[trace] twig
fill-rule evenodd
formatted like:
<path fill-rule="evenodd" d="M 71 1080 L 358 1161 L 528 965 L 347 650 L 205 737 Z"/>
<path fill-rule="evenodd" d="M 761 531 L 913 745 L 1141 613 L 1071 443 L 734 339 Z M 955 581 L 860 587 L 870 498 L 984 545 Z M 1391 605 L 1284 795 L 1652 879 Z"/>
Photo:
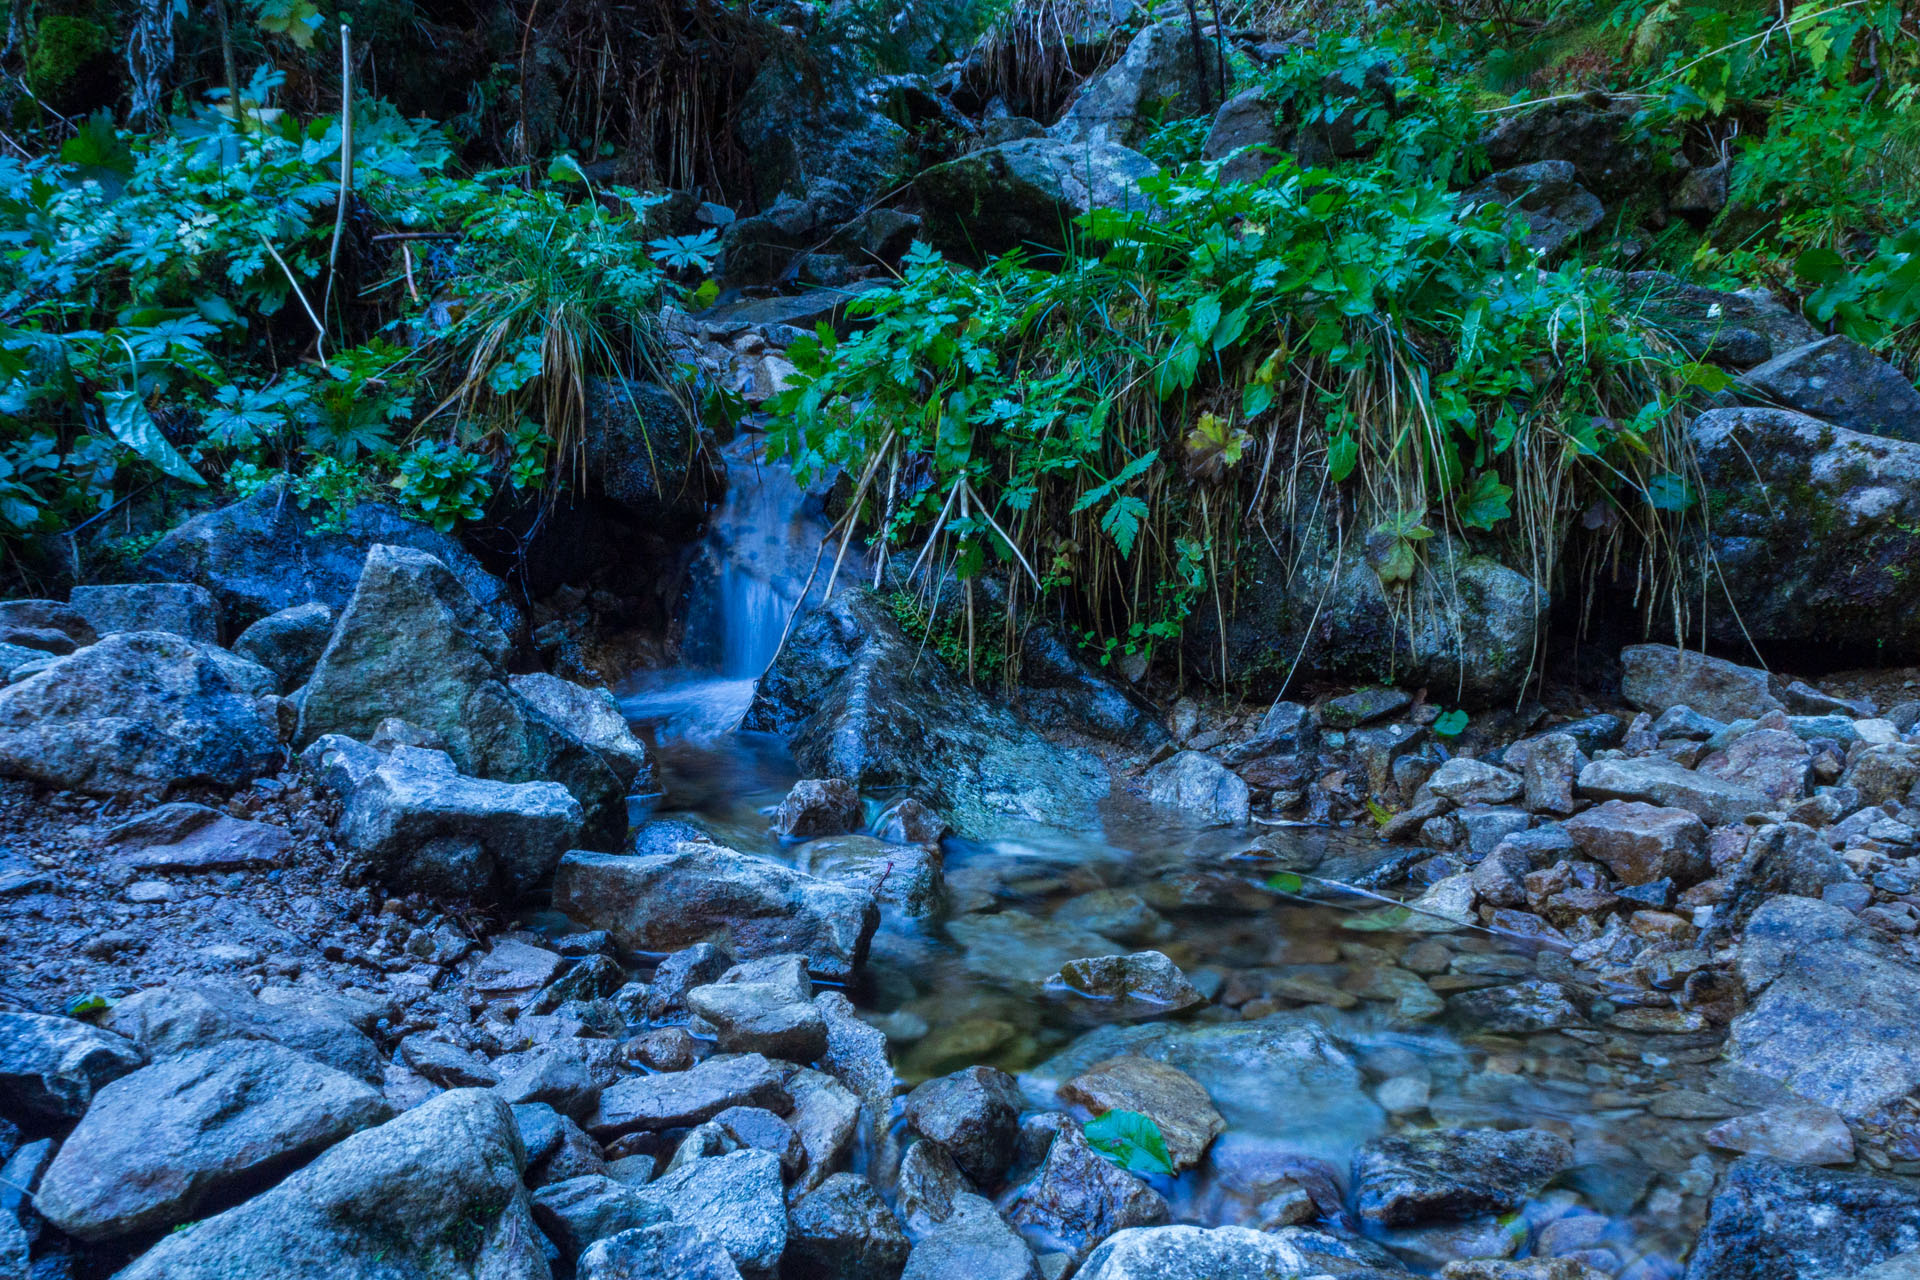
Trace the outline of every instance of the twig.
<path fill-rule="evenodd" d="M 341 59 L 341 143 L 340 178 L 335 221 L 329 253 L 327 285 L 323 299 L 323 312 L 330 312 L 330 302 L 337 271 L 337 260 L 344 229 L 353 184 L 352 105 L 350 26 L 343 21 L 340 25 Z"/>
<path fill-rule="evenodd" d="M 463 238 L 464 233 L 455 231 L 407 231 L 376 234 L 368 238 L 369 243 L 381 243 L 393 241 L 435 240 L 451 240 Z"/>
<path fill-rule="evenodd" d="M 262 233 L 259 237 L 265 248 L 284 273 L 294 293 L 316 328 L 316 352 L 323 370 L 328 367 L 324 353 L 325 327 L 307 299 L 286 262 Z"/>

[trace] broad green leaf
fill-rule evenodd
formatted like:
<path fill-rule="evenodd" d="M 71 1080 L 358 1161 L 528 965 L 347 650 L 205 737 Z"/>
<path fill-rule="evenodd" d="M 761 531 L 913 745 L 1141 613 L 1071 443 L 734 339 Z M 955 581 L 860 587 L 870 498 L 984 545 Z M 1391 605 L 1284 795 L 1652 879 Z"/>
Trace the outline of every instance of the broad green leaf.
<path fill-rule="evenodd" d="M 1466 711 L 1459 709 L 1453 709 L 1441 713 L 1433 723 L 1432 728 L 1437 735 L 1447 738 L 1458 737 L 1468 726 L 1470 718 Z"/>
<path fill-rule="evenodd" d="M 1300 875 L 1290 872 L 1279 872 L 1269 877 L 1266 882 L 1267 887 L 1283 894 L 1300 894 L 1304 887 L 1304 881 Z"/>
<path fill-rule="evenodd" d="M 1336 483 L 1344 481 L 1354 470 L 1358 460 L 1358 445 L 1351 435 L 1343 433 L 1332 441 L 1328 448 L 1328 458 L 1329 478 Z"/>
<path fill-rule="evenodd" d="M 1681 512 L 1689 509 L 1694 505 L 1696 498 L 1693 488 L 1685 477 L 1668 472 L 1653 477 L 1647 482 L 1646 493 L 1649 504 L 1659 510 L 1674 512 Z"/>
<path fill-rule="evenodd" d="M 1481 473 L 1459 500 L 1457 514 L 1462 525 L 1471 529 L 1488 530 L 1511 515 L 1510 501 L 1514 490 L 1499 481 L 1495 472 L 1487 471 Z"/>
<path fill-rule="evenodd" d="M 136 391 L 117 390 L 101 392 L 107 425 L 115 437 L 165 474 L 198 486 L 204 486 L 206 482 L 163 435 Z"/>
<path fill-rule="evenodd" d="M 1141 1113 L 1116 1109 L 1106 1112 L 1086 1125 L 1083 1132 L 1088 1144 L 1121 1168 L 1131 1173 L 1171 1175 L 1174 1169 L 1161 1132 L 1153 1119 Z"/>

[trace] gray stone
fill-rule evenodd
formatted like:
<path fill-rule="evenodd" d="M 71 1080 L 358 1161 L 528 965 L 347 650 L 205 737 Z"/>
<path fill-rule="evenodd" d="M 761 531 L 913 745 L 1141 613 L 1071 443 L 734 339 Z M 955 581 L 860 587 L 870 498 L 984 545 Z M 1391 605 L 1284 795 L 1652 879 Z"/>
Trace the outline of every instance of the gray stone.
<path fill-rule="evenodd" d="M 1202 148 L 1202 158 L 1209 161 L 1225 161 L 1220 174 L 1227 182 L 1250 182 L 1259 180 L 1271 169 L 1285 160 L 1283 152 L 1287 137 L 1277 122 L 1275 108 L 1262 89 L 1256 88 L 1239 92 L 1227 100 L 1215 114 Z"/>
<path fill-rule="evenodd" d="M 670 952 L 702 941 L 722 945 L 737 958 L 750 959 L 786 952 L 804 953 L 814 976 L 831 980 L 844 979 L 862 964 L 880 913 L 872 899 L 855 888 L 816 878 L 774 862 L 711 845 L 684 842 L 668 854 L 624 856 L 571 851 L 561 859 L 554 881 L 553 906 L 587 927 L 605 929 L 624 947 L 637 951 Z"/>
<path fill-rule="evenodd" d="M 771 1277 L 788 1243 L 788 1225 L 779 1158 L 765 1151 L 747 1149 L 693 1162 L 632 1193 L 645 1205 L 667 1213 L 675 1220 L 704 1230 L 725 1248 L 744 1277 Z"/>
<path fill-rule="evenodd" d="M 827 1027 L 827 1047 L 818 1066 L 855 1094 L 867 1111 L 869 1123 L 876 1131 L 885 1127 L 890 1120 L 895 1078 L 883 1032 L 859 1018 L 851 1001 L 840 991 L 824 991 L 813 998 Z"/>
<path fill-rule="evenodd" d="M 519 1178 L 524 1156 L 508 1106 L 482 1090 L 458 1090 L 441 1095 L 394 1120 L 348 1138 L 278 1186 L 212 1218 L 167 1235 L 118 1275 L 120 1280 L 215 1280 L 272 1276 L 280 1280 L 386 1280 L 394 1276 L 484 1276 L 491 1280 L 544 1280 L 550 1274 Z"/>
<path fill-rule="evenodd" d="M 671 953 L 657 966 L 648 989 L 646 1016 L 649 1021 L 662 1022 L 678 1017 L 683 1020 L 686 1013 L 685 996 L 692 988 L 715 981 L 733 966 L 732 958 L 725 952 L 707 943 L 697 943 Z"/>
<path fill-rule="evenodd" d="M 995 1185 L 1013 1158 L 1022 1103 L 1019 1087 L 1010 1075 L 989 1067 L 976 1066 L 919 1084 L 907 1097 L 904 1109 L 908 1131 L 943 1147 L 968 1179 L 986 1188 Z"/>
<path fill-rule="evenodd" d="M 1447 998 L 1447 1007 L 1457 1017 L 1477 1030 L 1499 1033 L 1528 1033 L 1586 1026 L 1586 1019 L 1572 1002 L 1567 988 L 1551 981 L 1535 980 L 1510 985 L 1459 992 Z"/>
<path fill-rule="evenodd" d="M 1574 785 L 1580 773 L 1590 761 L 1574 736 L 1564 733 L 1549 733 L 1527 741 L 1528 750 L 1521 770 L 1524 786 L 1524 805 L 1531 812 L 1567 816 L 1575 811 Z"/>
<path fill-rule="evenodd" d="M 804 956 L 773 956 L 732 969 L 716 983 L 695 987 L 686 994 L 688 1009 L 713 1026 L 721 1053 L 753 1053 L 805 1063 L 819 1058 L 827 1049 L 827 1027 L 823 1015 L 812 1003 Z"/>
<path fill-rule="evenodd" d="M 546 1185 L 533 1192 L 532 1209 L 535 1221 L 566 1258 L 576 1258 L 592 1244 L 624 1232 L 672 1221 L 668 1207 L 642 1199 L 641 1190 L 604 1175 L 588 1175 Z"/>
<path fill-rule="evenodd" d="M 914 183 L 927 208 L 926 237 L 937 248 L 967 258 L 998 253 L 1029 244 L 1060 247 L 1074 219 L 1098 207 L 1151 213 L 1155 207 L 1139 184 L 1159 171 L 1152 160 L 1110 139 L 1075 144 L 1047 136 L 1002 142 L 921 171 Z"/>
<path fill-rule="evenodd" d="M 1248 821 L 1250 809 L 1250 794 L 1248 784 L 1211 757 L 1196 751 L 1183 751 L 1148 770 L 1141 778 L 1144 796 L 1153 804 L 1180 811 L 1209 824 L 1240 825 Z"/>
<path fill-rule="evenodd" d="M 1206 1091 L 1189 1075 L 1164 1063 L 1132 1054 L 1097 1062 L 1059 1088 L 1059 1101 L 1087 1108 L 1096 1117 L 1114 1109 L 1147 1115 L 1157 1126 L 1176 1171 L 1197 1165 L 1210 1145 L 1227 1127 Z"/>
<path fill-rule="evenodd" d="M 898 1280 L 912 1247 L 896 1218 L 869 1181 L 851 1174 L 834 1174 L 817 1189 L 800 1199 L 790 1210 L 788 1253 L 782 1263 L 782 1274 L 794 1280 Z"/>
<path fill-rule="evenodd" d="M 772 825 L 776 833 L 791 838 L 806 839 L 843 834 L 863 826 L 861 799 L 853 784 L 842 778 L 803 779 L 795 783 L 774 814 Z"/>
<path fill-rule="evenodd" d="M 740 1280 L 740 1273 L 724 1246 L 698 1227 L 669 1222 L 629 1231 L 595 1243 L 581 1255 L 576 1274 L 579 1280 Z"/>
<path fill-rule="evenodd" d="M 813 777 L 842 777 L 857 786 L 914 786 L 964 833 L 981 838 L 1038 821 L 1077 830 L 1090 826 L 1109 787 L 1108 772 L 1086 752 L 1058 747 L 906 637 L 884 602 L 865 588 L 843 592 L 799 623 L 772 669 L 761 679 L 743 727 L 775 733 L 785 739 L 801 771 Z"/>
<path fill-rule="evenodd" d="M 561 857 L 582 835 L 583 806 L 557 781 L 511 783 L 461 776 L 447 753 L 398 746 L 351 792 L 337 826 L 339 839 L 383 884 L 445 896 L 518 898 L 548 879 Z"/>
<path fill-rule="evenodd" d="M 127 1038 L 72 1019 L 22 1012 L 0 1011 L 0 1116 L 43 1124 L 78 1121 L 100 1089 L 140 1067 L 145 1060 L 141 1050 Z"/>
<path fill-rule="evenodd" d="M 1513 1210 L 1574 1160 L 1571 1145 L 1559 1135 L 1536 1129 L 1510 1131 L 1449 1129 L 1394 1135 L 1373 1139 L 1354 1156 L 1353 1180 L 1358 1212 L 1366 1221 L 1393 1226 L 1440 1220 L 1456 1220 Z"/>
<path fill-rule="evenodd" d="M 1784 352 L 1745 373 L 1743 381 L 1782 406 L 1857 432 L 1909 441 L 1920 440 L 1920 390 L 1901 372 L 1846 336 L 1834 335 Z"/>
<path fill-rule="evenodd" d="M 1111 955 L 1073 959 L 1062 966 L 1058 978 L 1064 988 L 1085 997 L 1103 1002 L 1103 1011 L 1116 1016 L 1159 1016 L 1205 1002 L 1204 998 L 1168 956 L 1155 950 L 1123 955 Z"/>
<path fill-rule="evenodd" d="M 1519 797 L 1523 787 L 1523 780 L 1514 773 L 1482 761 L 1465 757 L 1456 757 L 1442 764 L 1428 779 L 1427 786 L 1434 794 L 1458 804 L 1504 804 Z"/>
<path fill-rule="evenodd" d="M 970 1280 L 1043 1280 L 1035 1258 L 1025 1241 L 995 1211 L 993 1205 L 975 1194 L 955 1194 L 949 1215 L 916 1238 L 901 1280 L 952 1280 L 957 1276 Z"/>
<path fill-rule="evenodd" d="M 1313 1255 L 1300 1248 L 1285 1232 L 1272 1233 L 1236 1226 L 1204 1227 L 1180 1225 L 1135 1228 L 1116 1233 L 1090 1255 L 1077 1275 L 1083 1280 L 1290 1280 L 1303 1275 L 1324 1274 Z M 1357 1270 L 1349 1265 L 1341 1271 Z"/>
<path fill-rule="evenodd" d="M 884 917 L 909 920 L 925 920 L 937 914 L 944 900 L 943 856 L 937 845 L 891 843 L 865 835 L 844 835 L 812 840 L 798 850 L 801 866 L 812 875 L 861 889 L 880 904 Z"/>
<path fill-rule="evenodd" d="M 306 683 L 325 648 L 333 631 L 334 611 L 327 605 L 316 601 L 283 609 L 258 620 L 241 633 L 232 646 L 235 653 L 268 669 L 278 677 L 282 691 L 298 688 Z"/>
<path fill-rule="evenodd" d="M 384 1076 L 378 1052 L 370 1039 L 345 1018 L 316 1007 L 267 1003 L 232 985 L 188 982 L 142 990 L 116 1004 L 107 1019 L 111 1028 L 132 1040 L 156 1061 L 233 1040 L 269 1040 L 368 1083 L 378 1084 Z"/>
<path fill-rule="evenodd" d="M 239 502 L 193 517 L 164 536 L 140 561 L 140 570 L 158 579 L 198 583 L 210 589 L 229 625 L 239 628 L 291 607 L 318 601 L 338 613 L 346 605 L 360 577 L 369 548 L 377 544 L 406 547 L 426 553 L 446 564 L 504 633 L 518 638 L 526 628 L 505 584 L 490 575 L 454 540 L 382 503 L 361 503 L 345 514 L 337 529 L 317 529 L 315 515 L 302 510 L 284 488 L 276 483 Z"/>
<path fill-rule="evenodd" d="M 803 1068 L 793 1071 L 785 1083 L 793 1104 L 788 1120 L 803 1149 L 805 1160 L 804 1170 L 793 1186 L 796 1195 L 817 1187 L 846 1164 L 860 1127 L 863 1103 L 854 1092 L 823 1072 Z"/>
<path fill-rule="evenodd" d="M 1698 762 L 1697 771 L 1758 792 L 1781 807 L 1808 796 L 1811 787 L 1813 758 L 1808 746 L 1793 731 L 1758 727 L 1735 738 L 1722 749 L 1714 751 Z"/>
<path fill-rule="evenodd" d="M 486 1061 L 470 1051 L 453 1044 L 421 1034 L 413 1034 L 401 1040 L 399 1054 L 409 1067 L 434 1084 L 443 1088 L 490 1087 L 499 1083 L 500 1076 Z M 537 1158 L 530 1150 L 529 1160 Z"/>
<path fill-rule="evenodd" d="M 71 607 L 83 617 L 99 637 L 122 632 L 147 631 L 167 632 L 208 644 L 219 644 L 219 616 L 213 597 L 204 587 L 190 583 L 167 582 L 73 587 L 70 597 Z"/>
<path fill-rule="evenodd" d="M 1790 822 L 1765 825 L 1753 833 L 1740 860 L 1726 876 L 1727 886 L 1713 917 L 1718 930 L 1738 929 L 1763 904 L 1780 894 L 1819 898 L 1829 886 L 1855 882 L 1857 878 L 1851 868 L 1811 827 Z"/>
<path fill-rule="evenodd" d="M 1624 885 L 1642 885 L 1665 878 L 1690 885 L 1708 874 L 1705 824 L 1689 809 L 1660 807 L 1637 801 L 1611 800 L 1596 806 L 1565 822 L 1564 829 L 1585 856 L 1605 864 Z"/>
<path fill-rule="evenodd" d="M 1849 1280 L 1866 1268 L 1920 1247 L 1920 1189 L 1908 1181 L 1779 1164 L 1755 1156 L 1733 1161 L 1717 1186 L 1705 1227 L 1689 1261 L 1686 1280 Z"/>
<path fill-rule="evenodd" d="M 1094 1247 L 1119 1230 L 1164 1224 L 1172 1219 L 1169 1205 L 1157 1191 L 1099 1155 L 1087 1142 L 1076 1123 L 1064 1116 L 1052 1115 L 1031 1121 L 1027 1127 L 1046 1152 L 1038 1168 L 1004 1205 L 1008 1222 L 1042 1233 L 1043 1237 L 1066 1246 L 1077 1259 L 1083 1259 Z"/>
<path fill-rule="evenodd" d="M 1584 798 L 1599 800 L 1638 800 L 1658 807 L 1687 809 L 1709 825 L 1738 822 L 1749 814 L 1766 810 L 1770 803 L 1767 797 L 1755 790 L 1683 768 L 1673 762 L 1658 758 L 1597 759 L 1581 771 L 1576 791 Z"/>
<path fill-rule="evenodd" d="M 191 1052 L 122 1077 L 101 1090 L 51 1165 L 34 1200 L 37 1210 L 69 1235 L 95 1241 L 167 1228 L 200 1216 L 203 1207 L 248 1191 L 354 1133 L 385 1121 L 392 1112 L 378 1089 L 272 1043 L 243 1041 Z"/>
<path fill-rule="evenodd" d="M 1601 200 L 1576 182 L 1574 164 L 1564 160 L 1543 160 L 1493 172 L 1459 197 L 1463 208 L 1495 203 L 1516 210 L 1527 225 L 1526 243 L 1542 255 L 1554 255 L 1577 237 L 1600 226 L 1606 217 Z"/>
<path fill-rule="evenodd" d="M 1225 95 L 1233 73 L 1210 41 L 1201 41 L 1197 49 L 1185 20 L 1166 20 L 1149 25 L 1133 38 L 1121 60 L 1085 82 L 1057 125 L 1050 132 L 1055 139 L 1082 145 L 1104 143 L 1135 146 L 1162 123 L 1209 112 Z"/>
<path fill-rule="evenodd" d="M 604 688 L 589 688 L 541 672 L 511 676 L 508 683 L 513 692 L 551 721 L 587 747 L 605 763 L 631 793 L 652 790 L 656 783 L 654 762 L 645 744 L 635 737 L 611 692 Z"/>
<path fill-rule="evenodd" d="M 1770 673 L 1690 650 L 1682 650 L 1663 644 L 1645 644 L 1626 647 L 1622 652 L 1622 696 L 1632 705 L 1657 714 L 1679 705 L 1725 722 L 1785 709 L 1782 682 Z"/>
<path fill-rule="evenodd" d="M 230 817 L 206 806 L 177 801 L 149 811 L 109 829 L 106 842 L 124 851 L 117 861 L 139 872 L 160 870 L 202 872 L 265 868 L 280 865 L 287 853 L 292 836 L 284 827 Z"/>
<path fill-rule="evenodd" d="M 1618 283 L 1622 304 L 1657 326 L 1694 357 L 1735 369 L 1748 368 L 1820 338 L 1816 330 L 1793 308 L 1762 288 L 1722 291 L 1685 283 L 1675 276 L 1654 271 L 1622 273 L 1601 272 L 1602 277 Z M 1596 160 L 1612 161 L 1627 151 L 1616 140 L 1595 149 Z M 1527 127 L 1523 116 L 1538 116 L 1539 112 L 1509 114 L 1502 127 Z M 1635 109 L 1629 103 L 1611 109 L 1623 113 L 1615 118 L 1624 123 Z"/>
<path fill-rule="evenodd" d="M 57 601 L 42 599 L 17 599 L 0 602 L 0 642 L 33 651 L 36 657 L 68 654 L 79 648 L 93 644 L 98 638 L 93 629 L 76 609 Z"/>
<path fill-rule="evenodd" d="M 735 1106 L 759 1106 L 778 1112 L 789 1111 L 792 1102 L 785 1086 L 786 1072 L 758 1054 L 712 1058 L 685 1071 L 625 1078 L 601 1091 L 595 1111 L 583 1123 L 589 1133 L 604 1142 L 628 1133 L 691 1127 Z"/>
<path fill-rule="evenodd" d="M 1728 1120 L 1706 1133 L 1705 1140 L 1716 1147 L 1763 1156 L 1791 1164 L 1840 1165 L 1852 1163 L 1856 1155 L 1852 1135 L 1843 1118 L 1830 1108 L 1811 1104 L 1786 1104 Z"/>
<path fill-rule="evenodd" d="M 165 632 L 128 632 L 110 636 L 0 690 L 0 775 L 28 778 L 53 787 L 99 794 L 154 793 L 189 782 L 238 788 L 275 769 L 281 757 L 277 714 L 266 701 L 276 684 L 271 672 L 217 648 Z"/>

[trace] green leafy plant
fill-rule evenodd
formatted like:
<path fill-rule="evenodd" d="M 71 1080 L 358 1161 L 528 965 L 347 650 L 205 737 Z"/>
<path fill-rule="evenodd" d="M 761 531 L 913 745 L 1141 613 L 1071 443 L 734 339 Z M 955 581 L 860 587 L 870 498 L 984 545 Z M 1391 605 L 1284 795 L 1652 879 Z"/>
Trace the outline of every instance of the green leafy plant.
<path fill-rule="evenodd" d="M 1087 1124 L 1082 1131 L 1088 1143 L 1103 1156 L 1126 1172 L 1171 1176 L 1175 1171 L 1160 1129 L 1150 1117 L 1138 1112 L 1114 1109 L 1105 1112 Z"/>

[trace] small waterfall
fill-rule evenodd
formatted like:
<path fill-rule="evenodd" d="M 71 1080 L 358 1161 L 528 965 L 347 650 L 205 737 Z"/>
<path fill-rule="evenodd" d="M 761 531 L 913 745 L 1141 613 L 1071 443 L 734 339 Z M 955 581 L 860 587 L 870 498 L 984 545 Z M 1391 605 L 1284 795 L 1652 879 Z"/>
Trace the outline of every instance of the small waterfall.
<path fill-rule="evenodd" d="M 722 505 L 714 514 L 693 567 L 679 668 L 640 674 L 622 690 L 622 707 L 630 720 L 652 724 L 663 737 L 710 737 L 735 730 L 751 701 L 754 684 L 773 658 L 830 523 L 821 496 L 803 491 L 785 465 L 764 460 L 764 436 L 747 431 L 725 450 L 729 484 Z M 842 584 L 856 579 L 861 570 L 857 548 L 851 548 L 840 575 Z M 831 567 L 830 551 L 813 584 L 810 603 L 817 603 Z"/>

